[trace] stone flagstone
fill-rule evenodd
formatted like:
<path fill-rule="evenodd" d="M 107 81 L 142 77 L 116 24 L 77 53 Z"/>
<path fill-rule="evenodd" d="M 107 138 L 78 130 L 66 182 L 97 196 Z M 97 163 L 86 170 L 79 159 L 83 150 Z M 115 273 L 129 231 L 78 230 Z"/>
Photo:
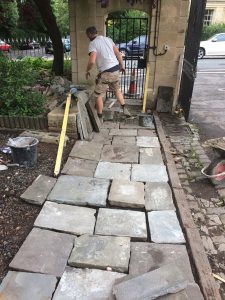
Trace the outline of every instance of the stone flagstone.
<path fill-rule="evenodd" d="M 138 163 L 139 154 L 139 150 L 136 146 L 124 145 L 117 146 L 109 145 L 105 145 L 103 148 L 103 150 L 101 156 L 101 161 L 111 162 L 118 163 Z"/>
<path fill-rule="evenodd" d="M 27 202 L 34 204 L 41 205 L 43 204 L 47 197 L 50 192 L 54 186 L 56 182 L 56 179 L 54 178 L 42 175 L 39 175 L 34 181 L 30 187 L 21 195 L 21 198 Z"/>
<path fill-rule="evenodd" d="M 54 295 L 53 300 L 98 300 L 113 300 L 115 299 L 112 293 L 112 289 L 114 284 L 116 280 L 125 276 L 124 274 L 113 272 L 99 270 L 85 269 L 79 269 L 71 268 L 67 267 L 60 281 L 56 291 Z"/>
<path fill-rule="evenodd" d="M 136 146 L 136 137 L 132 136 L 114 136 L 113 139 L 112 144 L 113 146 L 122 145 L 132 145 Z"/>
<path fill-rule="evenodd" d="M 148 213 L 149 227 L 150 228 L 151 240 L 156 243 L 185 243 L 185 239 L 178 220 L 177 217 L 176 212 L 167 210 L 168 211 L 153 211 Z"/>
<path fill-rule="evenodd" d="M 138 132 L 138 136 L 147 136 L 156 137 L 156 134 L 154 130 L 144 129 L 139 129 Z"/>
<path fill-rule="evenodd" d="M 122 272 L 127 272 L 130 256 L 130 238 L 126 237 L 100 236 L 92 236 L 84 235 L 76 239 L 75 245 L 68 262 L 70 266 L 83 268 L 106 269 L 107 267 L 111 267 L 113 271 Z"/>
<path fill-rule="evenodd" d="M 139 240 L 147 240 L 147 234 L 145 214 L 144 212 L 124 210 L 112 209 L 106 209 L 100 208 L 98 214 L 96 226 L 95 230 L 95 234 L 102 235 L 126 236 Z"/>
<path fill-rule="evenodd" d="M 96 178 L 115 179 L 123 179 L 130 180 L 131 172 L 131 164 L 114 163 L 106 162 L 99 162 L 96 169 L 95 176 Z"/>
<path fill-rule="evenodd" d="M 134 165 L 136 164 L 132 165 L 132 169 L 131 180 L 133 181 L 152 182 L 167 182 L 168 180 L 168 176 L 166 171 L 166 167 L 163 165 Z"/>
<path fill-rule="evenodd" d="M 158 299 L 159 300 L 193 300 L 197 299 L 200 300 L 204 300 L 203 296 L 198 285 L 194 283 L 191 283 L 187 285 L 187 287 L 183 290 L 177 293 L 163 296 Z"/>
<path fill-rule="evenodd" d="M 100 159 L 101 152 L 103 147 L 103 144 L 96 143 L 92 142 L 84 141 L 77 141 L 71 151 L 70 156 L 73 157 L 85 159 L 90 160 L 99 161 Z"/>
<path fill-rule="evenodd" d="M 96 210 L 84 207 L 79 207 L 51 202 L 47 201 L 44 205 L 33 226 L 44 228 L 60 231 L 77 235 L 88 234 L 93 234 L 95 223 L 95 216 Z"/>
<path fill-rule="evenodd" d="M 151 271 L 169 263 L 174 262 L 179 267 L 181 272 L 182 272 L 184 277 L 190 282 L 194 282 L 194 280 L 187 250 L 185 245 L 164 244 L 160 244 L 139 242 L 131 242 L 131 255 L 129 267 L 129 274 L 133 276 L 137 276 Z"/>
<path fill-rule="evenodd" d="M 44 300 L 51 299 L 56 286 L 57 280 L 55 276 L 42 274 L 31 273 L 19 272 L 9 271 L 3 281 L 0 287 L 0 299 L 5 300 Z"/>
<path fill-rule="evenodd" d="M 62 171 L 62 174 L 71 175 L 84 176 L 89 177 L 93 177 L 97 166 L 97 161 L 85 160 L 86 159 L 73 158 L 69 157 Z"/>
<path fill-rule="evenodd" d="M 48 274 L 53 275 L 57 277 L 61 277 L 63 273 L 69 256 L 72 249 L 74 240 L 74 236 L 62 233 L 59 233 L 47 230 L 43 230 L 38 228 L 34 228 L 30 233 L 21 247 L 10 264 L 10 268 L 18 270 L 31 272 L 38 273 Z"/>
<path fill-rule="evenodd" d="M 110 205 L 115 206 L 141 208 L 145 206 L 144 193 L 144 184 L 140 182 L 133 182 L 126 180 L 113 180 L 110 190 L 109 196 L 108 198 Z"/>
<path fill-rule="evenodd" d="M 160 148 L 140 148 L 140 164 L 151 164 L 160 165 L 164 165 L 164 164 L 161 153 Z"/>
<path fill-rule="evenodd" d="M 165 265 L 157 269 L 147 273 L 141 275 L 137 277 L 126 280 L 118 284 L 114 285 L 113 289 L 113 293 L 116 297 L 117 300 L 132 300 L 155 299 L 161 296 L 169 294 L 178 292 L 182 290 L 187 286 L 188 282 L 183 276 L 178 267 L 174 263 L 170 263 L 172 264 Z"/>
<path fill-rule="evenodd" d="M 103 144 L 103 145 L 107 144 L 111 144 L 112 142 L 112 136 L 109 136 L 109 129 L 101 129 L 99 133 L 94 132 L 93 135 L 93 137 L 92 142 L 97 143 Z"/>
<path fill-rule="evenodd" d="M 148 182 L 145 186 L 145 206 L 147 211 L 168 210 L 176 210 L 174 204 L 173 205 L 172 193 L 169 184 L 164 182 L 160 183 L 152 183 Z"/>
<path fill-rule="evenodd" d="M 64 203 L 68 204 L 85 206 L 88 205 L 100 207 L 102 206 L 106 206 L 106 201 L 108 193 L 110 182 L 109 180 L 92 178 L 87 177 L 75 176 L 64 175 L 60 176 L 55 186 L 52 191 L 48 197 L 48 200 L 53 201 L 60 203 Z"/>
<path fill-rule="evenodd" d="M 137 136 L 137 130 L 135 129 L 111 129 L 109 133 L 109 135 L 114 136 Z"/>
<path fill-rule="evenodd" d="M 104 121 L 101 127 L 103 129 L 118 129 L 119 131 L 119 123 L 107 121 L 105 123 Z"/>
<path fill-rule="evenodd" d="M 158 137 L 145 136 L 137 136 L 137 146 L 141 147 L 145 148 L 143 147 L 152 148 L 160 148 L 160 146 L 159 142 Z"/>

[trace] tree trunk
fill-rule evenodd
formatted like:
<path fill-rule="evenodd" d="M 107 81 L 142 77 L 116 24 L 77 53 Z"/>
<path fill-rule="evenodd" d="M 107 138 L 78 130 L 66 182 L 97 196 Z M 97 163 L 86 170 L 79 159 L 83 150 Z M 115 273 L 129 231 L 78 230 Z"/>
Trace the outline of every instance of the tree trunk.
<path fill-rule="evenodd" d="M 54 53 L 53 70 L 56 76 L 57 75 L 63 75 L 64 55 L 63 46 L 60 32 L 56 22 L 56 19 L 53 13 L 50 0 L 34 0 L 35 3 L 39 10 L 52 42 L 53 46 Z"/>

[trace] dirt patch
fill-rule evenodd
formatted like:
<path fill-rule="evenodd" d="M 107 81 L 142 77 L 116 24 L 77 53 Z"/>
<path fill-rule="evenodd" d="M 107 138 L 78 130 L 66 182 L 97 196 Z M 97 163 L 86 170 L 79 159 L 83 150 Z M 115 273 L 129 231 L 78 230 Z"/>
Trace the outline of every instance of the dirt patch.
<path fill-rule="evenodd" d="M 42 143 L 38 144 L 38 162 L 35 167 L 27 169 L 26 168 L 12 167 L 5 171 L 0 171 L 0 242 L 0 282 L 6 274 L 8 270 L 8 265 L 16 253 L 31 230 L 34 222 L 41 208 L 41 207 L 29 204 L 21 200 L 20 201 L 20 196 L 40 173 L 41 174 L 51 176 L 53 175 L 54 168 L 57 151 L 57 145 Z M 18 133 L 0 132 L 0 147 L 5 145 L 9 138 L 18 136 Z M 71 138 L 64 150 L 63 159 L 63 164 L 65 163 L 75 141 Z M 5 159 L 9 157 L 4 154 L 0 153 L 0 157 Z"/>

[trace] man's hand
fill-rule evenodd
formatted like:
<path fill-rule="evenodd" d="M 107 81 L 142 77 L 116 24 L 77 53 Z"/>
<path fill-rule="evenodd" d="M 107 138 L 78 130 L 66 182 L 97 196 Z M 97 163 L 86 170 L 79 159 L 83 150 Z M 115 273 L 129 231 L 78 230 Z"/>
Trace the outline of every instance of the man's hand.
<path fill-rule="evenodd" d="M 88 70 L 86 73 L 86 79 L 87 81 L 90 76 L 90 72 Z"/>
<path fill-rule="evenodd" d="M 124 67 L 125 66 L 120 66 L 120 73 L 121 71 L 123 75 L 124 74 L 125 76 L 126 71 Z"/>

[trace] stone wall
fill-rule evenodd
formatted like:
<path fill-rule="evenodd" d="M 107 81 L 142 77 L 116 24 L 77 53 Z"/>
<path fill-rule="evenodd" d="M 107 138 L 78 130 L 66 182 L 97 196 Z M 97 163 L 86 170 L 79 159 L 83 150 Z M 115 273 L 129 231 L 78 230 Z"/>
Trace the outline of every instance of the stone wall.
<path fill-rule="evenodd" d="M 157 53 L 162 52 L 165 44 L 169 46 L 169 51 L 163 56 L 154 56 L 151 49 L 149 54 L 150 66 L 150 73 L 148 103 L 154 104 L 154 100 L 157 95 L 158 86 L 162 85 L 167 86 L 176 87 L 177 81 L 180 76 L 178 76 L 178 67 L 180 55 L 183 51 L 185 34 L 189 9 L 189 0 L 162 0 L 162 4 L 160 16 L 158 14 L 159 22 L 159 26 L 157 30 Z M 109 8 L 101 8 L 100 4 L 92 0 L 69 0 L 70 22 L 72 57 L 72 74 L 73 82 L 81 84 L 86 83 L 85 74 L 88 57 L 88 40 L 85 33 L 86 27 L 93 25 L 97 27 L 99 34 L 105 34 L 105 20 L 109 12 L 133 8 L 144 11 L 151 15 L 151 1 L 144 0 L 142 4 L 138 3 L 131 7 L 126 0 L 109 0 Z M 154 30 L 154 26 L 156 18 L 156 10 L 152 9 L 152 19 L 150 23 L 151 41 L 151 45 L 153 45 Z M 92 72 L 92 77 L 88 83 L 93 85 L 95 72 Z"/>
<path fill-rule="evenodd" d="M 213 11 L 213 13 L 212 24 L 219 23 L 224 23 L 225 21 L 225 1 L 223 0 L 208 0 L 206 5 L 206 9 L 212 9 Z"/>

